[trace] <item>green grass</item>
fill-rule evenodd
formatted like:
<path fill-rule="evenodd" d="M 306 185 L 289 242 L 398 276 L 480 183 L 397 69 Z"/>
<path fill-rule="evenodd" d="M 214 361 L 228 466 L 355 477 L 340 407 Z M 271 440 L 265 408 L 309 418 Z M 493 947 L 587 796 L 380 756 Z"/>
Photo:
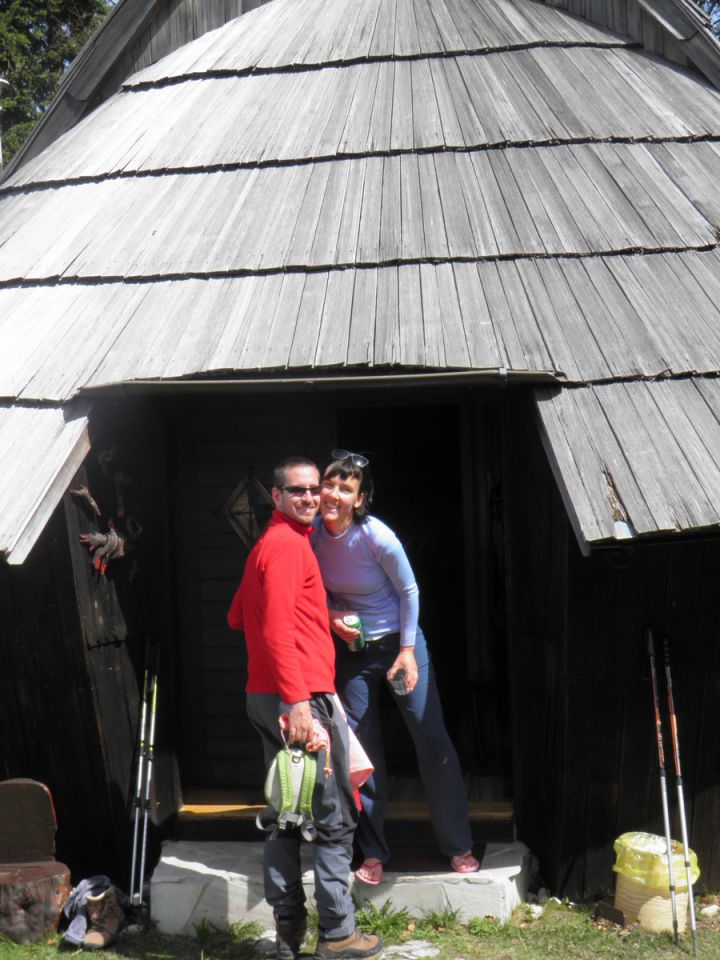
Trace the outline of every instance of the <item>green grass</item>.
<path fill-rule="evenodd" d="M 459 933 L 463 928 L 458 915 L 458 911 L 449 909 L 443 912 L 429 910 L 424 912 L 416 923 L 416 928 L 415 932 L 417 936 L 427 936 L 437 933 L 447 934 L 448 933 Z"/>
<path fill-rule="evenodd" d="M 356 926 L 363 932 L 380 934 L 387 942 L 397 942 L 402 939 L 403 932 L 407 930 L 411 920 L 409 912 L 403 908 L 397 909 L 393 907 L 392 902 L 389 898 L 379 909 L 371 902 L 366 900 L 361 908 L 356 909 Z"/>
<path fill-rule="evenodd" d="M 526 905 L 517 909 L 510 922 L 504 925 L 491 918 L 477 917 L 466 923 L 460 921 L 455 911 L 428 911 L 419 918 L 412 918 L 404 908 L 396 908 L 390 899 L 379 908 L 366 900 L 357 910 L 357 924 L 363 930 L 380 933 L 389 945 L 416 939 L 428 940 L 440 950 L 437 960 L 588 960 L 596 958 L 603 960 L 672 960 L 692 956 L 692 944 L 688 934 L 676 948 L 670 934 L 654 934 L 638 928 L 622 931 L 612 925 L 594 922 L 592 908 L 548 902 L 541 916 L 535 917 Z M 250 960 L 254 955 L 254 944 L 262 929 L 255 923 L 233 924 L 226 930 L 219 930 L 204 922 L 198 925 L 196 938 L 177 938 L 164 936 L 151 929 L 125 934 L 109 949 L 101 953 L 105 960 Z M 61 960 L 82 952 L 59 948 L 60 939 L 57 935 L 37 944 L 19 945 L 0 938 L 0 960 Z M 709 960 L 720 960 L 720 919 L 710 921 L 699 918 L 699 957 Z M 310 937 L 304 949 L 311 954 L 315 942 Z M 717 902 L 717 897 L 702 899 Z"/>

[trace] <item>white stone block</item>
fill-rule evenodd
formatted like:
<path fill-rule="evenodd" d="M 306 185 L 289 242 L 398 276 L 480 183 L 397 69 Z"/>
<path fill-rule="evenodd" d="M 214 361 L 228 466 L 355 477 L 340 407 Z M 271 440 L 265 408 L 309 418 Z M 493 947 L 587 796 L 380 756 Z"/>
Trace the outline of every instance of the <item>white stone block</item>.
<path fill-rule="evenodd" d="M 231 922 L 257 921 L 264 926 L 273 926 L 272 912 L 264 898 L 262 870 L 263 843 L 169 841 L 163 845 L 161 858 L 151 878 L 151 915 L 162 933 L 194 936 L 197 925 L 204 921 L 218 928 L 224 928 Z M 505 923 L 516 907 L 525 899 L 531 874 L 531 855 L 522 843 L 504 845 L 488 845 L 479 873 L 462 875 L 455 873 L 399 873 L 388 870 L 380 886 L 369 886 L 351 878 L 352 895 L 361 906 L 367 899 L 379 909 L 390 898 L 395 909 L 404 908 L 417 918 L 427 911 L 456 910 L 461 920 L 490 915 Z M 303 845 L 301 852 L 304 888 L 309 903 L 314 903 L 314 883 L 311 846 Z"/>

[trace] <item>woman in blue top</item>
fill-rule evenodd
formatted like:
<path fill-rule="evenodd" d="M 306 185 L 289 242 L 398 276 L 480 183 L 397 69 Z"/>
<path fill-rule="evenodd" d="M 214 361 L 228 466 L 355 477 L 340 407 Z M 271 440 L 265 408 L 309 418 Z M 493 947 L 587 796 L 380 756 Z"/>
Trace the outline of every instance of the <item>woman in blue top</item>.
<path fill-rule="evenodd" d="M 328 595 L 331 625 L 337 638 L 336 685 L 350 722 L 376 770 L 360 790 L 363 805 L 356 836 L 365 861 L 355 875 L 366 883 L 379 884 L 390 853 L 384 834 L 387 782 L 379 709 L 380 689 L 386 678 L 391 680 L 401 668 L 405 668 L 404 693 L 391 692 L 411 733 L 437 842 L 457 872 L 468 873 L 480 868 L 471 851 L 471 835 L 459 759 L 445 727 L 431 661 L 423 634 L 418 625 L 419 602 L 417 585 L 405 551 L 393 531 L 368 512 L 373 490 L 367 458 L 342 450 L 333 450 L 333 461 L 323 473 L 320 509 L 322 519 L 314 535 L 314 547 Z M 342 622 L 343 615 L 350 611 L 360 616 L 366 647 L 360 652 L 351 652 L 349 646 L 359 633 Z"/>

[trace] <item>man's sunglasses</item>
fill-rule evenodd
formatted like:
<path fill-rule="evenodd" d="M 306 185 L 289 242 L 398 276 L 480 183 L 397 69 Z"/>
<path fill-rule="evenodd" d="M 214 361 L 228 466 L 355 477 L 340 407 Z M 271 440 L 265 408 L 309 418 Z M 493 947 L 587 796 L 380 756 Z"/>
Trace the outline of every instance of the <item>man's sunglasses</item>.
<path fill-rule="evenodd" d="M 321 490 L 321 485 L 306 486 L 290 485 L 288 486 L 282 486 L 282 490 L 290 494 L 291 496 L 301 498 L 308 492 L 312 497 L 319 497 Z"/>
<path fill-rule="evenodd" d="M 356 466 L 362 469 L 369 465 L 369 460 L 364 456 L 358 453 L 351 452 L 343 449 L 333 449 L 331 452 L 331 457 L 335 460 L 344 460 L 348 459 Z"/>

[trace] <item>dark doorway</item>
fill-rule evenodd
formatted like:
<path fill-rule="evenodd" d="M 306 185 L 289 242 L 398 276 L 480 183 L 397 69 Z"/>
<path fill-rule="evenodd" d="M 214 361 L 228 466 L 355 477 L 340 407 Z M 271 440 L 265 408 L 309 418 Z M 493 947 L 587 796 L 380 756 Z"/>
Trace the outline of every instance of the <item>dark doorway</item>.
<path fill-rule="evenodd" d="M 503 539 L 497 504 L 502 498 L 497 438 L 491 436 L 495 421 L 485 406 L 460 402 L 426 403 L 361 395 L 349 406 L 343 398 L 218 398 L 177 411 L 171 424 L 175 442 L 173 485 L 179 650 L 178 748 L 183 789 L 261 789 L 263 770 L 259 745 L 244 713 L 245 653 L 240 636 L 226 628 L 225 612 L 240 578 L 248 551 L 223 514 L 223 505 L 248 469 L 268 487 L 273 463 L 292 452 L 307 453 L 322 467 L 334 445 L 364 453 L 371 459 L 377 492 L 372 511 L 395 530 L 406 549 L 421 590 L 421 623 L 430 644 L 446 721 L 469 778 L 497 781 L 483 799 L 508 795 L 509 733 L 501 705 L 505 703 Z M 388 695 L 385 729 L 389 771 L 399 780 L 412 781 L 417 777 L 413 745 Z"/>
<path fill-rule="evenodd" d="M 492 403 L 451 403 L 338 409 L 337 418 L 338 444 L 367 455 L 371 461 L 376 491 L 372 512 L 394 529 L 405 546 L 420 588 L 420 620 L 431 650 L 447 726 L 460 755 L 462 767 L 484 799 L 511 795 L 506 663 L 504 557 L 500 420 Z M 399 778 L 416 777 L 414 748 L 389 696 L 384 697 L 384 724 L 389 769 Z"/>

